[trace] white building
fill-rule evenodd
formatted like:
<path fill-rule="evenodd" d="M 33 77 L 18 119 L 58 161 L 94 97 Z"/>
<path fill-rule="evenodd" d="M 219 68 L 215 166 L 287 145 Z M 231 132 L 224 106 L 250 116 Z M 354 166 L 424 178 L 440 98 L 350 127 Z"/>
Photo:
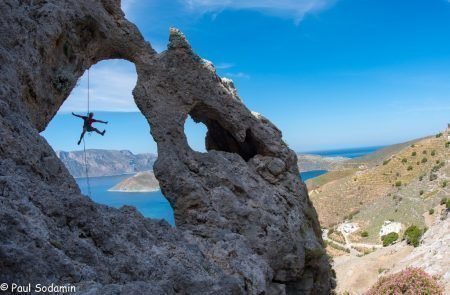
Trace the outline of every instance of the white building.
<path fill-rule="evenodd" d="M 384 236 L 392 232 L 399 233 L 401 233 L 400 232 L 402 228 L 402 224 L 398 222 L 386 221 L 384 221 L 384 223 L 379 232 L 380 237 Z"/>
<path fill-rule="evenodd" d="M 355 232 L 359 229 L 359 227 L 357 223 L 344 223 L 340 225 L 339 224 L 338 229 L 339 231 L 345 234 L 349 234 Z"/>

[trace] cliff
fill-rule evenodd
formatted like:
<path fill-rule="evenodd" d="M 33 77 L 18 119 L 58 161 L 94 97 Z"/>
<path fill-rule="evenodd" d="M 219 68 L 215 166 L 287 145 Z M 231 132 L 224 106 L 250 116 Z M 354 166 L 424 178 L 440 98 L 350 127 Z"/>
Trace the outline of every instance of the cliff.
<path fill-rule="evenodd" d="M 324 250 L 318 218 L 304 184 L 299 180 L 296 155 L 282 140 L 281 132 L 267 119 L 248 110 L 239 98 L 232 84 L 219 78 L 212 65 L 196 55 L 179 30 L 171 30 L 168 50 L 158 55 L 143 38 L 137 28 L 125 18 L 118 0 L 55 0 L 27 1 L 5 0 L 0 2 L 0 152 L 0 281 L 8 283 L 71 284 L 77 286 L 77 294 L 327 294 L 334 286 L 330 265 Z M 139 79 L 133 93 L 136 104 L 147 119 L 158 147 L 158 158 L 154 166 L 155 175 L 174 210 L 177 228 L 172 228 L 166 223 L 147 219 L 130 207 L 116 209 L 97 204 L 81 194 L 74 179 L 39 132 L 44 130 L 75 86 L 78 79 L 90 66 L 102 60 L 123 58 L 135 64 Z M 195 152 L 189 147 L 183 128 L 188 115 L 207 126 L 206 153 Z"/>
<path fill-rule="evenodd" d="M 86 160 L 88 168 L 88 172 L 90 177 L 108 176 L 128 174 L 131 174 L 148 170 L 152 170 L 154 162 L 156 161 L 157 155 L 148 153 L 144 154 L 134 154 L 127 150 L 115 151 L 117 150 L 108 150 L 90 149 L 86 151 Z M 57 151 L 56 153 L 58 157 L 64 164 L 74 178 L 85 177 L 85 161 L 83 151 L 73 151 L 69 152 L 61 151 Z"/>
<path fill-rule="evenodd" d="M 122 181 L 110 189 L 108 191 L 127 192 L 150 192 L 159 190 L 159 184 L 153 172 L 154 171 L 143 171 L 145 172 L 140 172 Z"/>

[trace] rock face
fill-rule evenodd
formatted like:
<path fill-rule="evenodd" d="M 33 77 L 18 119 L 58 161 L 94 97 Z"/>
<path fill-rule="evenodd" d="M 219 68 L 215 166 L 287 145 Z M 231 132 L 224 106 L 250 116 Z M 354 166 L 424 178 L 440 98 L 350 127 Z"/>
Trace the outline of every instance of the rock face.
<path fill-rule="evenodd" d="M 86 151 L 86 160 L 88 168 L 89 177 L 109 176 L 135 173 L 153 169 L 153 165 L 157 157 L 157 155 L 149 153 L 141 154 L 134 154 L 127 150 L 106 150 L 90 149 Z M 70 152 L 58 151 L 56 153 L 58 157 L 64 164 L 74 178 L 86 177 L 84 155 L 83 151 L 74 151 Z"/>
<path fill-rule="evenodd" d="M 450 294 L 450 218 L 448 217 L 449 209 L 442 209 L 442 218 L 437 219 L 429 228 L 425 233 L 419 246 L 413 250 L 411 254 L 398 263 L 389 273 L 395 273 L 407 267 L 419 267 L 424 269 L 428 273 L 433 276 L 436 276 L 445 288 L 445 294 Z"/>
<path fill-rule="evenodd" d="M 127 192 L 151 192 L 159 190 L 159 185 L 158 181 L 155 177 L 153 171 L 143 171 L 145 172 L 140 172 L 122 181 L 110 189 L 108 191 Z"/>
<path fill-rule="evenodd" d="M 50 0 L 28 1 L 6 0 L 0 2 L 0 162 L 0 281 L 24 283 L 69 283 L 77 286 L 79 294 L 329 294 L 334 284 L 328 259 L 323 249 L 317 215 L 299 178 L 295 155 L 281 139 L 281 132 L 263 116 L 251 113 L 240 100 L 232 83 L 217 76 L 212 65 L 198 57 L 180 32 L 172 29 L 168 50 L 158 55 L 144 40 L 136 27 L 125 19 L 118 0 Z M 174 209 L 177 229 L 170 228 L 167 224 L 144 218 L 132 208 L 124 207 L 119 210 L 96 204 L 81 194 L 75 182 L 49 145 L 39 134 L 48 124 L 85 70 L 99 60 L 122 58 L 135 63 L 138 74 L 138 82 L 133 93 L 136 103 L 149 122 L 159 152 L 154 171 L 162 190 Z M 183 127 L 188 115 L 207 126 L 206 153 L 195 152 L 188 145 Z"/>

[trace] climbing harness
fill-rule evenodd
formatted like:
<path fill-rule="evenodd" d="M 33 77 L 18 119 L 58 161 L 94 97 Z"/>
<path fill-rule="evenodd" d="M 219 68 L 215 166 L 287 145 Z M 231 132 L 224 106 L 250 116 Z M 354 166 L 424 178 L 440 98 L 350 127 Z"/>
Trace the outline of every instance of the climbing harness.
<path fill-rule="evenodd" d="M 88 192 L 88 196 L 91 197 L 91 192 L 89 175 L 87 162 L 86 151 L 86 146 L 85 139 L 83 136 L 83 146 L 84 158 L 85 170 L 86 180 Z M 89 68 L 87 71 L 88 79 L 88 83 L 87 81 L 88 86 L 87 97 L 87 113 L 89 117 L 90 107 L 90 77 Z"/>

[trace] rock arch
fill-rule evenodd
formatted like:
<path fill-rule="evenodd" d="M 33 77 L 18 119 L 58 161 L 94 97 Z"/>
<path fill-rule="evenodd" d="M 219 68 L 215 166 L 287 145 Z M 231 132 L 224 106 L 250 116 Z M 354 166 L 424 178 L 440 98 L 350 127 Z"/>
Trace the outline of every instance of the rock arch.
<path fill-rule="evenodd" d="M 57 0 L 23 1 L 5 0 L 0 3 L 0 61 L 2 65 L 0 76 L 0 232 L 0 280 L 5 282 L 62 283 L 76 284 L 81 292 L 108 292 L 166 294 L 184 293 L 191 294 L 328 294 L 333 287 L 330 265 L 324 251 L 317 216 L 298 174 L 295 155 L 281 139 L 281 132 L 263 116 L 249 111 L 239 98 L 231 82 L 218 76 L 212 64 L 198 57 L 179 30 L 171 30 L 168 51 L 158 54 L 146 43 L 136 27 L 125 19 L 118 0 Z M 118 210 L 95 204 L 80 194 L 73 179 L 38 132 L 46 127 L 85 70 L 98 61 L 112 58 L 123 58 L 136 64 L 138 81 L 133 93 L 137 105 L 151 126 L 152 134 L 158 146 L 158 159 L 155 165 L 155 174 L 174 209 L 178 229 L 172 229 L 164 223 L 144 218 L 131 207 Z M 198 153 L 189 149 L 183 127 L 188 114 L 208 127 L 207 144 L 208 153 Z"/>

